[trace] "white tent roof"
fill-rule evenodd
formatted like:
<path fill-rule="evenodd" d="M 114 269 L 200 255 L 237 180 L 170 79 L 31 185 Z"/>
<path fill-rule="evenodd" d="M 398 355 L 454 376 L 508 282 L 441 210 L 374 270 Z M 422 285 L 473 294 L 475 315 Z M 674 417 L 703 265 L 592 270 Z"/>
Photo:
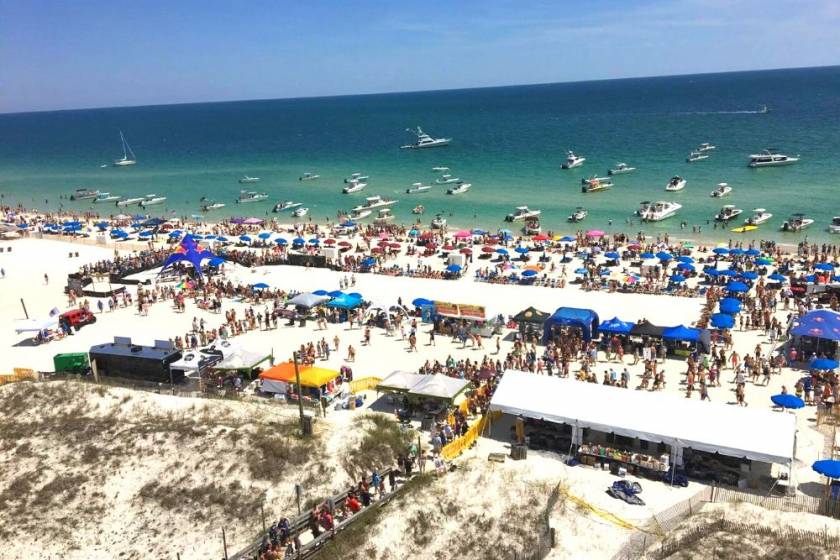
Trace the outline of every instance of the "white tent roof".
<path fill-rule="evenodd" d="M 15 332 L 19 334 L 25 332 L 37 332 L 50 329 L 54 329 L 58 327 L 59 320 L 58 316 L 53 316 L 43 319 L 38 319 L 34 318 L 17 320 L 15 323 Z"/>
<path fill-rule="evenodd" d="M 434 375 L 423 375 L 420 381 L 410 389 L 409 393 L 415 395 L 447 399 L 453 399 L 465 389 L 470 384 L 469 380 L 455 378 L 444 375 L 436 374 Z"/>
<path fill-rule="evenodd" d="M 297 295 L 286 303 L 309 308 L 314 307 L 330 300 L 330 296 L 321 296 L 308 292 Z"/>
<path fill-rule="evenodd" d="M 690 400 L 554 377 L 510 370 L 505 372 L 491 401 L 490 410 L 560 423 L 565 423 L 671 445 L 766 462 L 789 464 L 795 453 L 795 417 L 788 413 L 743 408 L 727 405 Z"/>
<path fill-rule="evenodd" d="M 379 383 L 378 387 L 383 387 L 388 389 L 408 391 L 418 384 L 423 379 L 428 376 L 420 374 L 401 371 L 394 371 Z"/>
<path fill-rule="evenodd" d="M 217 369 L 229 370 L 240 369 L 248 369 L 269 358 L 271 354 L 254 352 L 237 348 L 223 359 L 222 361 L 214 366 Z"/>

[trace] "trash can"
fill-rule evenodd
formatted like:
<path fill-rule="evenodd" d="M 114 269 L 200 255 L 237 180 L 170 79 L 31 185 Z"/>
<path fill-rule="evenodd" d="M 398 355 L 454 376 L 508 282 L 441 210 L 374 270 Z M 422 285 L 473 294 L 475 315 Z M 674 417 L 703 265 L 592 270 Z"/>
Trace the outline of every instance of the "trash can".
<path fill-rule="evenodd" d="M 63 353 L 54 355 L 53 359 L 55 372 L 64 372 L 81 374 L 87 372 L 90 368 L 89 358 L 87 353 Z"/>
<path fill-rule="evenodd" d="M 302 431 L 304 436 L 311 436 L 313 432 L 313 416 L 306 414 L 302 418 Z"/>

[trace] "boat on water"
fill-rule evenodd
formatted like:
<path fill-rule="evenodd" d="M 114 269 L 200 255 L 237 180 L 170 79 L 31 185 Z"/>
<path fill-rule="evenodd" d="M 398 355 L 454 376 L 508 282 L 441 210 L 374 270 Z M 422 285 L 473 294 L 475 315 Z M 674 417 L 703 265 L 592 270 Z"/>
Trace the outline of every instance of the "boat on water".
<path fill-rule="evenodd" d="M 567 158 L 565 162 L 561 166 L 562 169 L 572 169 L 581 166 L 586 160 L 586 158 L 581 156 L 576 155 L 573 151 L 569 150 L 567 154 Z"/>
<path fill-rule="evenodd" d="M 523 227 L 523 231 L 525 235 L 537 235 L 541 233 L 541 225 L 539 219 L 533 218 L 527 221 L 526 221 Z"/>
<path fill-rule="evenodd" d="M 447 184 L 457 183 L 462 181 L 458 177 L 454 177 L 450 174 L 446 173 L 439 178 L 435 180 L 435 183 L 440 185 Z"/>
<path fill-rule="evenodd" d="M 608 170 L 608 175 L 612 176 L 615 175 L 624 174 L 632 172 L 636 170 L 636 168 L 632 167 L 627 164 L 623 162 L 616 163 L 616 167 Z"/>
<path fill-rule="evenodd" d="M 342 189 L 342 193 L 346 194 L 350 194 L 364 190 L 368 185 L 368 183 L 361 181 L 351 181 Z"/>
<path fill-rule="evenodd" d="M 593 177 L 591 178 L 582 180 L 581 192 L 586 193 L 600 192 L 609 189 L 614 185 L 613 181 L 608 177 Z"/>
<path fill-rule="evenodd" d="M 836 234 L 840 233 L 840 216 L 834 216 L 832 220 L 828 227 L 829 233 Z"/>
<path fill-rule="evenodd" d="M 304 174 L 299 177 L 299 181 L 309 181 L 318 179 L 321 175 L 311 173 L 309 172 L 305 172 Z"/>
<path fill-rule="evenodd" d="M 269 197 L 267 193 L 263 193 L 259 192 L 241 190 L 236 203 L 247 203 L 260 202 L 268 199 Z"/>
<path fill-rule="evenodd" d="M 451 169 L 449 167 L 441 166 L 437 166 L 432 168 L 432 171 L 441 173 L 445 173 Z"/>
<path fill-rule="evenodd" d="M 574 223 L 580 222 L 584 220 L 588 215 L 588 211 L 583 207 L 578 207 L 568 216 L 567 221 Z"/>
<path fill-rule="evenodd" d="M 709 155 L 698 151 L 692 151 L 686 159 L 686 161 L 690 163 L 704 160 L 709 158 Z"/>
<path fill-rule="evenodd" d="M 276 203 L 272 210 L 273 213 L 277 213 L 302 206 L 302 203 L 296 202 L 289 200 L 285 200 L 280 202 Z"/>
<path fill-rule="evenodd" d="M 414 143 L 401 146 L 401 149 L 419 149 L 448 146 L 452 140 L 451 138 L 434 138 L 427 134 L 418 126 L 416 130 L 410 129 L 406 129 L 406 131 L 416 134 L 418 140 Z"/>
<path fill-rule="evenodd" d="M 797 232 L 805 229 L 814 223 L 814 220 L 807 217 L 801 213 L 796 213 L 791 215 L 788 219 L 784 221 L 781 227 L 781 231 L 793 232 Z"/>
<path fill-rule="evenodd" d="M 115 202 L 117 207 L 125 207 L 133 205 L 138 205 L 145 199 L 142 197 L 131 197 L 127 198 L 123 198 Z"/>
<path fill-rule="evenodd" d="M 120 131 L 120 137 L 122 144 L 123 152 L 123 157 L 113 161 L 112 164 L 115 167 L 120 167 L 134 165 L 136 164 L 136 156 L 128 143 L 122 131 Z"/>
<path fill-rule="evenodd" d="M 737 217 L 743 213 L 743 210 L 737 208 L 733 205 L 724 205 L 721 209 L 715 216 L 715 221 L 722 222 L 726 223 Z"/>
<path fill-rule="evenodd" d="M 78 188 L 74 193 L 70 195 L 70 201 L 91 200 L 97 198 L 101 191 L 92 189 Z"/>
<path fill-rule="evenodd" d="M 784 166 L 793 164 L 799 161 L 800 156 L 790 156 L 780 153 L 776 148 L 768 148 L 757 154 L 751 154 L 749 157 L 750 160 L 747 166 L 754 168 Z"/>
<path fill-rule="evenodd" d="M 533 218 L 535 218 L 541 214 L 541 210 L 532 210 L 525 206 L 520 206 L 515 208 L 514 212 L 509 214 L 505 217 L 505 221 L 510 222 L 524 221 Z"/>
<path fill-rule="evenodd" d="M 680 191 L 684 189 L 687 183 L 685 179 L 679 176 L 674 176 L 666 185 L 665 190 L 669 192 L 675 192 Z"/>
<path fill-rule="evenodd" d="M 369 176 L 363 174 L 358 172 L 353 172 L 350 176 L 345 178 L 344 181 L 345 183 L 358 182 L 366 182 L 369 180 Z"/>
<path fill-rule="evenodd" d="M 93 199 L 93 203 L 103 203 L 119 201 L 122 198 L 118 195 L 112 195 L 108 192 L 101 192 Z"/>
<path fill-rule="evenodd" d="M 300 207 L 295 210 L 292 214 L 293 217 L 303 217 L 307 215 L 309 211 L 309 208 L 305 207 Z"/>
<path fill-rule="evenodd" d="M 674 216 L 682 207 L 680 203 L 665 201 L 658 201 L 651 203 L 642 203 L 642 205 L 648 204 L 646 208 L 640 207 L 638 212 L 644 222 L 656 222 L 664 220 Z"/>
<path fill-rule="evenodd" d="M 711 197 L 719 198 L 724 197 L 730 194 L 733 190 L 731 186 L 724 182 L 725 183 L 719 183 L 716 187 L 710 194 Z"/>
<path fill-rule="evenodd" d="M 395 217 L 389 208 L 384 208 L 379 210 L 376 216 L 373 221 L 375 225 L 384 225 L 393 221 Z"/>
<path fill-rule="evenodd" d="M 745 225 L 749 225 L 756 226 L 760 225 L 766 222 L 772 218 L 773 214 L 768 212 L 763 208 L 755 208 L 752 215 L 744 221 Z"/>
<path fill-rule="evenodd" d="M 712 151 L 716 149 L 716 146 L 706 142 L 700 144 L 696 150 L 698 152 L 705 152 Z"/>
<path fill-rule="evenodd" d="M 442 229 L 446 228 L 447 224 L 447 220 L 441 214 L 437 214 L 431 221 L 430 225 L 431 229 Z"/>
<path fill-rule="evenodd" d="M 433 188 L 429 185 L 424 185 L 418 182 L 419 183 L 413 183 L 411 187 L 405 190 L 406 194 L 418 194 L 422 193 L 427 192 Z"/>
<path fill-rule="evenodd" d="M 237 181 L 241 184 L 249 184 L 258 183 L 261 179 L 258 177 L 251 177 L 247 175 L 246 175 L 241 178 Z"/>
<path fill-rule="evenodd" d="M 163 204 L 168 198 L 162 196 L 158 196 L 154 194 L 149 194 L 140 202 L 140 206 L 144 208 L 150 206 Z"/>
<path fill-rule="evenodd" d="M 356 221 L 366 218 L 371 215 L 374 211 L 367 209 L 353 209 L 349 215 L 349 219 Z"/>
<path fill-rule="evenodd" d="M 456 186 L 451 188 L 447 189 L 447 194 L 451 195 L 455 195 L 465 193 L 471 188 L 471 183 L 459 182 Z"/>
<path fill-rule="evenodd" d="M 385 199 L 378 195 L 373 196 L 367 197 L 364 204 L 355 207 L 354 210 L 372 210 L 377 208 L 391 206 L 399 201 L 392 199 Z"/>
<path fill-rule="evenodd" d="M 225 207 L 225 203 L 208 202 L 201 206 L 203 212 L 207 212 L 220 209 Z"/>
<path fill-rule="evenodd" d="M 422 215 L 425 211 L 425 207 L 422 205 L 416 205 L 412 210 L 412 214 L 418 215 Z"/>

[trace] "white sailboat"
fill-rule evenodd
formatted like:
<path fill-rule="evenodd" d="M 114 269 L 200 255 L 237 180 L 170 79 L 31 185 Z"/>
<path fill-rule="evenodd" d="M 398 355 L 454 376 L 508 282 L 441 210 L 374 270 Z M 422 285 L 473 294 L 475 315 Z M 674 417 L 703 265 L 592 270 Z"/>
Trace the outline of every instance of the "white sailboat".
<path fill-rule="evenodd" d="M 136 157 L 133 151 L 130 146 L 126 140 L 121 130 L 120 135 L 124 154 L 122 158 L 113 161 L 113 166 L 118 167 L 127 166 L 136 164 Z"/>

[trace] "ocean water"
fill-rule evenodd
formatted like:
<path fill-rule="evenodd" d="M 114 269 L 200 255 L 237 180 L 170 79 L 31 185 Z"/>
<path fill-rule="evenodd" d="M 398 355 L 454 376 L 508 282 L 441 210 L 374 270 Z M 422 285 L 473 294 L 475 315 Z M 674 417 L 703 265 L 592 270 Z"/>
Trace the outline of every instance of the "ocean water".
<path fill-rule="evenodd" d="M 712 217 L 724 202 L 749 211 L 756 207 L 768 208 L 775 218 L 742 239 L 828 239 L 827 225 L 840 211 L 840 67 L 619 80 L 414 93 L 121 108 L 0 115 L 0 189 L 5 201 L 37 208 L 93 209 L 105 215 L 121 212 L 110 204 L 73 203 L 59 197 L 84 186 L 126 196 L 167 195 L 167 204 L 147 210 L 155 215 L 189 215 L 198 212 L 202 196 L 227 204 L 225 209 L 207 214 L 210 219 L 225 216 L 274 216 L 290 222 L 289 214 L 271 215 L 274 201 L 289 199 L 305 203 L 315 220 L 330 218 L 376 194 L 400 199 L 392 209 L 400 222 L 414 222 L 411 210 L 418 203 L 426 207 L 425 224 L 437 211 L 449 215 L 449 224 L 497 229 L 517 204 L 542 210 L 543 229 L 566 233 L 581 228 L 692 235 L 692 226 L 702 227 L 702 236 L 721 238 L 739 237 L 726 230 L 712 230 Z M 468 194 L 449 196 L 442 185 L 425 194 L 407 195 L 404 190 L 415 182 L 431 183 L 436 177 L 431 167 L 442 165 L 473 185 Z M 626 223 L 641 200 L 673 200 L 684 204 L 676 218 L 655 224 Z M 781 168 L 749 169 L 746 156 L 769 145 L 802 158 L 798 164 Z M 619 160 L 638 168 L 634 173 L 616 177 L 613 189 L 588 195 L 580 192 L 580 179 L 603 174 Z M 450 147 L 424 150 L 399 150 L 414 138 L 404 129 L 419 125 L 434 136 L 453 137 Z M 246 174 L 262 178 L 260 183 L 244 187 L 271 194 L 268 202 L 240 205 L 234 202 L 241 187 L 236 180 Z M 792 212 L 804 212 L 817 221 L 806 233 L 782 234 L 777 228 Z M 138 164 L 127 168 L 99 167 L 122 155 L 118 132 L 122 129 L 138 157 Z M 340 194 L 344 178 L 357 170 L 371 177 L 368 189 L 353 195 Z M 718 146 L 707 161 L 686 164 L 686 155 L 702 141 Z M 585 165 L 572 171 L 560 169 L 569 148 L 587 158 Z M 566 218 L 577 205 L 590 209 L 589 217 L 579 226 L 567 224 Z M 688 179 L 685 191 L 666 194 L 665 183 L 675 174 Z M 735 192 L 724 200 L 708 196 L 718 182 L 729 182 Z M 297 179 L 306 170 L 322 176 L 316 181 L 302 182 Z"/>

